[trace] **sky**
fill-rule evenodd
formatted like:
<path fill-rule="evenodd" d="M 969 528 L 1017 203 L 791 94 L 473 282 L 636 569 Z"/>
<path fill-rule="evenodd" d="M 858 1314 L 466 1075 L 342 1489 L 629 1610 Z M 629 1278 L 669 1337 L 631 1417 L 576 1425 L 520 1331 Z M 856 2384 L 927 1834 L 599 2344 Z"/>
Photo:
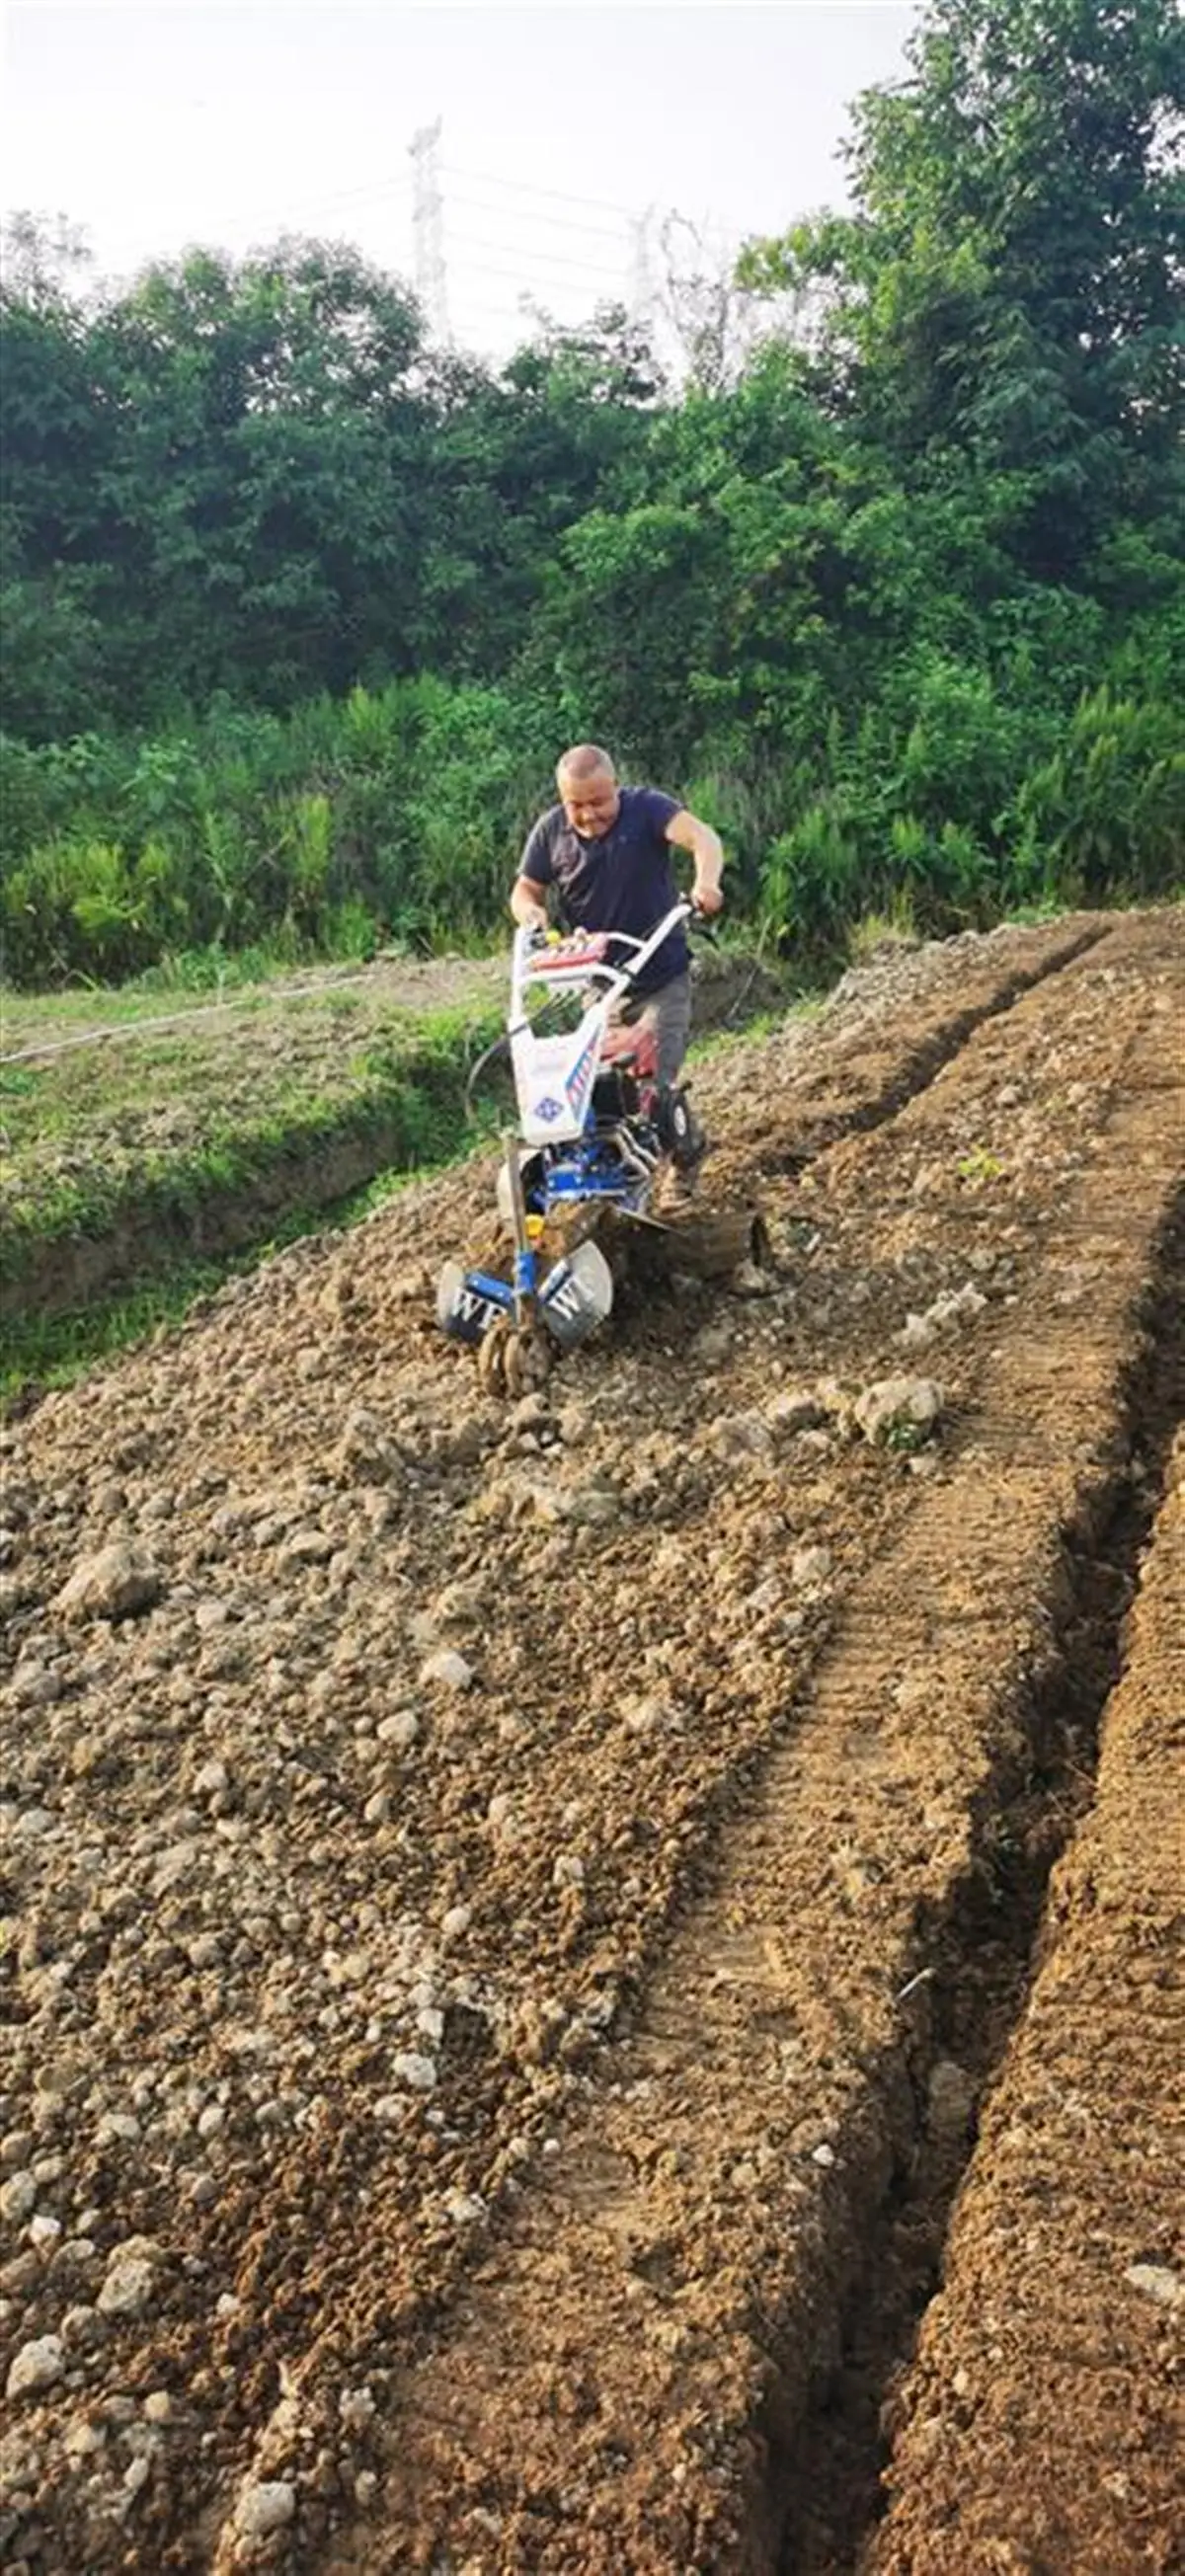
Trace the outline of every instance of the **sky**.
<path fill-rule="evenodd" d="M 9 0 L 4 8 L 0 142 L 4 209 L 66 216 L 85 233 L 98 275 L 119 278 L 198 241 L 240 255 L 289 231 L 352 240 L 381 267 L 419 283 L 413 216 L 412 138 L 440 118 L 435 164 L 447 328 L 460 344 L 502 355 L 522 336 L 523 298 L 572 324 L 602 299 L 632 300 L 645 267 L 662 270 L 662 224 L 672 211 L 692 221 L 719 260 L 748 235 L 781 231 L 799 215 L 845 198 L 840 146 L 852 97 L 871 82 L 900 77 L 914 8 L 832 0 L 765 6 L 722 0 L 702 5 L 449 5 L 415 8 L 257 0 L 248 5 Z"/>

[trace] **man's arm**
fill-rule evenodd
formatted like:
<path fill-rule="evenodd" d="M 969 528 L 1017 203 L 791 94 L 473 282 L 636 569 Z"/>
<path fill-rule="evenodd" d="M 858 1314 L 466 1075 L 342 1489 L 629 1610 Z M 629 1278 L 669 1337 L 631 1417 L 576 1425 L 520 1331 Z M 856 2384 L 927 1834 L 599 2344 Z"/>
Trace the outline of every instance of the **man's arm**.
<path fill-rule="evenodd" d="M 513 918 L 520 926 L 537 927 L 547 930 L 548 924 L 546 888 L 531 877 L 521 873 L 513 886 L 510 898 L 510 907 Z"/>
<path fill-rule="evenodd" d="M 692 898 L 700 909 L 709 914 L 720 912 L 724 901 L 720 882 L 724 859 L 722 844 L 714 830 L 686 809 L 680 809 L 671 818 L 666 827 L 665 836 L 668 843 L 692 854 L 695 868 Z"/>
<path fill-rule="evenodd" d="M 548 890 L 553 878 L 551 830 L 555 815 L 547 814 L 539 817 L 529 833 L 519 861 L 517 876 L 510 895 L 510 908 L 514 921 L 521 926 L 548 929 Z"/>

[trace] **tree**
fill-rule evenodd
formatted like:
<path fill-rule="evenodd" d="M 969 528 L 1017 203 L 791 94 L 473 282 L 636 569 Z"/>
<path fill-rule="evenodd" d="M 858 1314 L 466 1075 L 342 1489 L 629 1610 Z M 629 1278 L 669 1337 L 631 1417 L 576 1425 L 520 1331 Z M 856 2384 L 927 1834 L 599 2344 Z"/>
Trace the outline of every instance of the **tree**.
<path fill-rule="evenodd" d="M 1041 578 L 1072 577 L 1115 515 L 1159 509 L 1179 448 L 1183 193 L 1179 152 L 1185 96 L 1185 28 L 1173 0 L 935 0 L 908 50 L 912 77 L 900 87 L 873 89 L 858 104 L 849 156 L 857 211 L 851 219 L 826 218 L 749 252 L 743 273 L 759 286 L 828 284 L 831 306 L 820 390 L 831 372 L 836 402 L 908 472 L 924 474 L 944 458 L 971 463 L 977 476 L 1009 477 L 1015 554 Z"/>
<path fill-rule="evenodd" d="M 419 479 L 430 415 L 420 377 L 424 348 L 420 316 L 411 296 L 347 247 L 288 240 L 240 265 L 197 251 L 172 268 L 154 269 L 105 314 L 95 336 L 96 371 L 120 426 L 108 491 L 117 524 L 124 613 L 189 697 L 221 685 L 276 704 L 319 685 L 345 686 L 371 653 L 397 671 L 414 666 L 423 534 Z"/>

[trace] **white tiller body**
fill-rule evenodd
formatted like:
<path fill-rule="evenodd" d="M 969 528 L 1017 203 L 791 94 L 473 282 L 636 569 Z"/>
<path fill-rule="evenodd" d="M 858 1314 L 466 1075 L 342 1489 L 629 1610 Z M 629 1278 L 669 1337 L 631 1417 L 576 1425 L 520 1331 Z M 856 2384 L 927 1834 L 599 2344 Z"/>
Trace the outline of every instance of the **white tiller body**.
<path fill-rule="evenodd" d="M 540 948 L 536 931 L 523 925 L 517 930 L 512 950 L 510 1030 L 511 1050 L 522 1144 L 537 1147 L 577 1140 L 583 1131 L 612 1004 L 636 982 L 637 975 L 691 908 L 681 900 L 643 941 L 613 932 Z M 584 989 L 595 976 L 598 992 L 572 1032 L 536 1036 L 527 1014 L 527 994 L 532 990 Z M 606 957 L 610 943 L 627 952 L 623 966 L 611 966 Z"/>

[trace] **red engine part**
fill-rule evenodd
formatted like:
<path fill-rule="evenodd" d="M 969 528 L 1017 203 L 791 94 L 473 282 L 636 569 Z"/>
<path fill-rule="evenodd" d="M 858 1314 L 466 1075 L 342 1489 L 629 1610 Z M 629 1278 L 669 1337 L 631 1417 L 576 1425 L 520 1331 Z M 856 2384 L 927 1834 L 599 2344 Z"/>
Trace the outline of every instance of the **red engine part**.
<path fill-rule="evenodd" d="M 604 964 L 609 940 L 606 934 L 589 934 L 584 939 L 555 942 L 527 958 L 527 972 L 553 973 L 558 969 L 574 973 L 585 972 Z"/>
<path fill-rule="evenodd" d="M 603 1043 L 601 1060 L 604 1065 L 613 1064 L 619 1071 L 632 1073 L 639 1082 L 652 1082 L 657 1079 L 658 1061 L 657 1036 L 650 1027 L 611 1026 L 606 1031 Z"/>

